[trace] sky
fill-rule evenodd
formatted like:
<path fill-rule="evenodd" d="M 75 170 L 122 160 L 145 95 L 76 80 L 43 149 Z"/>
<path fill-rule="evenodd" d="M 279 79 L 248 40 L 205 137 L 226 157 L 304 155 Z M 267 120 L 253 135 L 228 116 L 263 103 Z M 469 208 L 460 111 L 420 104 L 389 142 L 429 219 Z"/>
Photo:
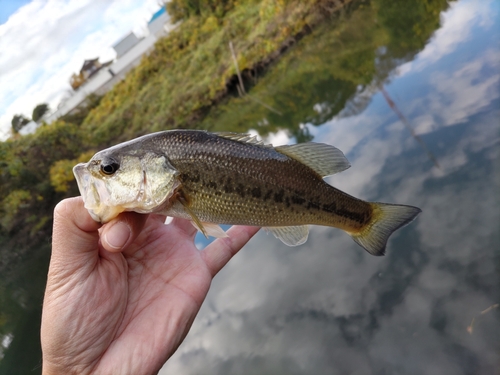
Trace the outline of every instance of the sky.
<path fill-rule="evenodd" d="M 146 26 L 152 15 L 160 8 L 159 0 L 102 0 L 98 1 L 86 0 L 0 0 L 0 140 L 4 140 L 9 134 L 13 115 L 22 114 L 30 118 L 34 107 L 41 103 L 48 103 L 51 109 L 55 110 L 63 97 L 68 96 L 71 91 L 69 80 L 73 73 L 79 72 L 84 60 L 99 57 L 101 61 L 107 61 L 116 57 L 111 46 L 131 31 L 140 36 L 148 32 Z"/>

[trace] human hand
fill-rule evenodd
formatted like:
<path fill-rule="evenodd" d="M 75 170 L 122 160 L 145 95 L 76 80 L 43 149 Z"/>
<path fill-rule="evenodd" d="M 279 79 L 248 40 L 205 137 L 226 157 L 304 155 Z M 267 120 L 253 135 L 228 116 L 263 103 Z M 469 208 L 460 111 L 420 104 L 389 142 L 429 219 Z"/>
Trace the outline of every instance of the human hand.
<path fill-rule="evenodd" d="M 164 225 L 165 217 L 160 215 L 143 215 L 127 212 L 103 226 L 92 220 L 84 206 L 82 199 L 78 197 L 62 201 L 55 209 L 52 253 L 42 314 L 41 338 L 43 357 L 43 374 L 155 374 L 175 351 L 185 337 L 208 292 L 212 278 L 249 240 L 259 229 L 255 227 L 233 227 L 228 230 L 229 237 L 217 239 L 200 252 L 194 245 L 196 230 L 188 221 L 176 218 L 168 225 Z"/>

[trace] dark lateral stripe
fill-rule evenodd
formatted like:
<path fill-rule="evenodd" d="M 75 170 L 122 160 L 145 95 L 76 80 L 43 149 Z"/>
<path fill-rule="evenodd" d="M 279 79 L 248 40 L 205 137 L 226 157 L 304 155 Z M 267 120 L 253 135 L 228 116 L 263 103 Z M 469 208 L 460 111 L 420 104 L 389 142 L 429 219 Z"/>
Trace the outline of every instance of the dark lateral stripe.
<path fill-rule="evenodd" d="M 342 217 L 344 217 L 350 220 L 361 224 L 365 224 L 369 222 L 371 215 L 367 213 L 369 212 L 363 213 L 359 212 L 359 213 L 343 209 L 342 208 L 335 211 L 336 214 Z"/>
<path fill-rule="evenodd" d="M 283 201 L 284 195 L 284 191 L 283 189 L 278 192 L 274 194 L 274 198 L 275 202 L 280 203 L 284 202 Z"/>
<path fill-rule="evenodd" d="M 261 191 L 260 187 L 256 187 L 252 189 L 251 190 L 250 192 L 251 194 L 254 198 L 260 198 L 262 194 Z"/>
<path fill-rule="evenodd" d="M 291 201 L 293 204 L 302 205 L 304 204 L 306 200 L 305 199 L 298 196 L 292 196 L 291 199 Z"/>

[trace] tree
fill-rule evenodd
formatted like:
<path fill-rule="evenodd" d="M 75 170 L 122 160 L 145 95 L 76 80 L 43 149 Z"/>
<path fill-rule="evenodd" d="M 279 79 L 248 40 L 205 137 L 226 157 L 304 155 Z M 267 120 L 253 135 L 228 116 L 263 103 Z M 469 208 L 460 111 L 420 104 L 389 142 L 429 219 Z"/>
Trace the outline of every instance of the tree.
<path fill-rule="evenodd" d="M 32 117 L 33 121 L 38 122 L 44 115 L 49 109 L 49 108 L 48 104 L 44 103 L 40 104 L 38 104 L 33 110 Z"/>
<path fill-rule="evenodd" d="M 20 114 L 15 114 L 17 115 L 14 115 L 11 121 L 12 128 L 14 132 L 14 133 L 18 133 L 24 126 L 30 122 L 30 119 L 26 118 L 24 115 Z"/>

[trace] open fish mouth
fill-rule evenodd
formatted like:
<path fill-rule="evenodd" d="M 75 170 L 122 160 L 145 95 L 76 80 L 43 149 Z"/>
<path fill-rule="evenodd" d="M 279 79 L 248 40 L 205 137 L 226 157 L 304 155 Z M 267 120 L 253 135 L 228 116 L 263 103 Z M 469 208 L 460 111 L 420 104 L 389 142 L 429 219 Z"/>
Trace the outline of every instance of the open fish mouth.
<path fill-rule="evenodd" d="M 118 207 L 113 207 L 108 204 L 111 197 L 104 181 L 93 177 L 87 168 L 88 163 L 78 163 L 73 169 L 74 174 L 84 203 L 84 206 L 95 221 L 102 222 L 106 222 L 123 210 Z"/>
<path fill-rule="evenodd" d="M 73 172 L 75 176 L 79 190 L 83 199 L 85 204 L 85 208 L 89 209 L 94 208 L 99 205 L 99 197 L 93 195 L 94 185 L 94 180 L 90 174 L 87 169 L 87 163 L 79 163 L 73 168 Z"/>

